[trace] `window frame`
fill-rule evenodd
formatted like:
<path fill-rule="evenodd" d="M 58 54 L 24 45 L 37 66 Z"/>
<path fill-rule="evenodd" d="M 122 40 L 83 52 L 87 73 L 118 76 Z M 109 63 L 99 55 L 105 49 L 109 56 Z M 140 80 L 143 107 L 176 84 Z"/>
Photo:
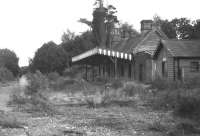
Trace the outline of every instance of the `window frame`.
<path fill-rule="evenodd" d="M 200 70 L 200 68 L 199 61 L 194 61 L 190 62 L 190 71 L 193 72 L 199 72 Z"/>

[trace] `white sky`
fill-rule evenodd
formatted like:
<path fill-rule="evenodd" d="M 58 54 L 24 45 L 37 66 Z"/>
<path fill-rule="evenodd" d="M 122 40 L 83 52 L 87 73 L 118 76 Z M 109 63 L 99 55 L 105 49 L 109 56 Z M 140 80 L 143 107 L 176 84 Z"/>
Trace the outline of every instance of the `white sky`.
<path fill-rule="evenodd" d="M 86 18 L 90 20 L 92 19 L 92 15 L 94 0 L 0 0 L 0 48 L 7 48 L 15 51 L 20 60 L 19 62 L 20 66 L 28 65 L 28 58 L 32 58 L 36 50 L 43 45 L 43 43 L 47 42 L 52 40 L 57 43 L 60 43 L 61 35 L 68 29 L 77 33 L 78 34 L 88 29 L 88 27 L 83 24 L 76 22 L 81 18 Z M 198 0 L 132 0 L 105 0 L 105 5 L 106 3 L 113 4 L 117 8 L 118 12 L 118 18 L 124 22 L 128 22 L 134 26 L 138 30 L 140 30 L 140 21 L 143 19 L 151 19 L 156 13 L 164 19 L 171 19 L 177 17 L 187 17 L 191 19 L 200 19 L 200 7 L 199 9 L 200 1 Z"/>

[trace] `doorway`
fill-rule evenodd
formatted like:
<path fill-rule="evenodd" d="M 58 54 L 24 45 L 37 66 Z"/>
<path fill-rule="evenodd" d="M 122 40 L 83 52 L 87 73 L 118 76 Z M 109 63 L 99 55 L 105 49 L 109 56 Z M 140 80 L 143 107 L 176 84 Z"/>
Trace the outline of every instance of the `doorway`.
<path fill-rule="evenodd" d="M 140 82 L 144 81 L 144 76 L 143 78 L 144 72 L 144 65 L 143 64 L 139 64 L 139 81 L 142 81 Z"/>

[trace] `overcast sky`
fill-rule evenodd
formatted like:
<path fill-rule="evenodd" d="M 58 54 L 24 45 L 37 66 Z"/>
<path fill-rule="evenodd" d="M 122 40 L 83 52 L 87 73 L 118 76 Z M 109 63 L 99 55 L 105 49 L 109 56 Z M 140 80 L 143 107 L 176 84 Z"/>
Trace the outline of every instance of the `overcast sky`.
<path fill-rule="evenodd" d="M 28 65 L 28 58 L 32 58 L 36 50 L 40 47 L 46 42 L 51 41 L 51 40 L 59 44 L 61 41 L 61 34 L 68 29 L 79 34 L 89 28 L 83 24 L 78 23 L 79 18 L 86 18 L 92 21 L 92 17 L 93 5 L 95 0 L 0 0 L 0 48 L 7 48 L 15 51 L 20 60 L 19 62 L 20 66 Z M 171 19 L 177 17 L 187 17 L 190 19 L 200 19 L 200 10 L 199 6 L 200 4 L 199 0 L 105 0 L 105 4 L 113 4 L 117 8 L 118 12 L 118 16 L 119 20 L 129 23 L 133 25 L 135 29 L 140 30 L 140 21 L 144 19 L 151 19 L 155 14 L 159 15 L 162 19 Z"/>

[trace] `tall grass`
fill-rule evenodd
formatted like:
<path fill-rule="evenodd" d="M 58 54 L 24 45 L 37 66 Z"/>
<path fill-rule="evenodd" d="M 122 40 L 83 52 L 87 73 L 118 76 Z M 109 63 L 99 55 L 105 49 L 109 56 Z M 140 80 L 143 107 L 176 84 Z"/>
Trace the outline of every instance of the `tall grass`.
<path fill-rule="evenodd" d="M 188 79 L 187 79 L 183 82 L 177 81 L 171 82 L 173 81 L 161 80 L 157 80 L 153 82 L 151 88 L 155 89 L 157 90 L 155 94 L 151 99 L 149 102 L 153 108 L 158 109 L 169 109 L 173 110 L 175 115 L 182 117 L 192 118 L 196 118 L 200 119 L 200 105 L 199 107 L 200 99 L 200 77 L 196 77 Z"/>
<path fill-rule="evenodd" d="M 52 105 L 44 94 L 45 91 L 47 91 L 49 86 L 47 78 L 41 73 L 38 71 L 35 73 L 29 73 L 27 76 L 28 85 L 24 86 L 26 87 L 17 86 L 13 89 L 15 89 L 12 95 L 11 96 L 12 100 L 11 98 L 10 104 L 12 104 L 16 105 L 23 110 L 25 110 L 28 112 L 39 112 L 47 114 L 51 114 L 55 111 L 54 110 Z"/>

